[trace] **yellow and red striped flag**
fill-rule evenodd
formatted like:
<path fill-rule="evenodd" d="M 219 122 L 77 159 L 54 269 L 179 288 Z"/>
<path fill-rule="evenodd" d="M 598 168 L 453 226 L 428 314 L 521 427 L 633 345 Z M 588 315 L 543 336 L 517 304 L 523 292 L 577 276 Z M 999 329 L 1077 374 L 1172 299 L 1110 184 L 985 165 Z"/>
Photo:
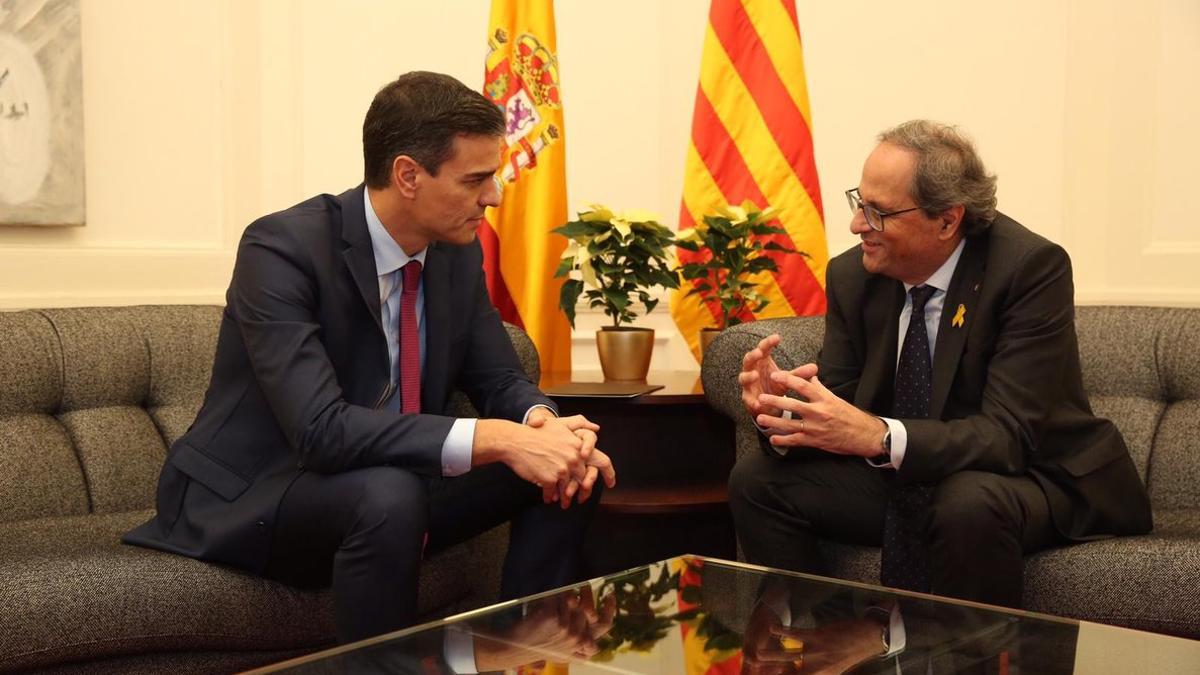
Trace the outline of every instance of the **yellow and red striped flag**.
<path fill-rule="evenodd" d="M 484 95 L 505 110 L 506 122 L 502 164 L 503 200 L 499 207 L 487 210 L 480 234 L 490 297 L 504 320 L 523 327 L 537 347 L 543 371 L 570 371 L 570 326 L 558 307 L 560 281 L 553 276 L 567 241 L 549 231 L 567 221 L 567 204 L 563 120 L 552 0 L 492 0 L 485 71 Z"/>
<path fill-rule="evenodd" d="M 788 241 L 777 235 L 779 242 L 808 256 L 771 254 L 778 267 L 778 273 L 761 272 L 755 280 L 769 304 L 754 318 L 766 318 L 822 314 L 825 310 L 825 269 L 828 259 L 820 191 L 813 151 L 812 127 L 798 23 L 793 0 L 712 0 L 702 55 L 699 84 L 686 163 L 679 230 L 686 230 L 721 205 L 751 201 L 761 208 L 771 206 L 780 209 L 779 223 L 787 232 Z M 715 326 L 719 310 L 702 302 L 697 295 L 685 296 L 692 286 L 686 284 L 672 294 L 671 315 L 698 360 L 700 329 Z M 699 254 L 679 250 L 680 261 L 699 260 Z"/>

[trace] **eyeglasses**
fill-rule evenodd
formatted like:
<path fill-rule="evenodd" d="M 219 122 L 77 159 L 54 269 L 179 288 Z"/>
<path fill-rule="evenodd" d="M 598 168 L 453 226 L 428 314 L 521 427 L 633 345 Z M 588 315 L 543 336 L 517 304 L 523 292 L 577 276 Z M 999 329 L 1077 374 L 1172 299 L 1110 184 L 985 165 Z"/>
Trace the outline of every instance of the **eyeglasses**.
<path fill-rule="evenodd" d="M 884 218 L 925 208 L 923 206 L 919 206 L 887 212 L 882 211 L 862 201 L 858 188 L 851 188 L 845 192 L 849 206 L 855 215 L 861 209 L 868 224 L 875 231 L 884 231 Z"/>

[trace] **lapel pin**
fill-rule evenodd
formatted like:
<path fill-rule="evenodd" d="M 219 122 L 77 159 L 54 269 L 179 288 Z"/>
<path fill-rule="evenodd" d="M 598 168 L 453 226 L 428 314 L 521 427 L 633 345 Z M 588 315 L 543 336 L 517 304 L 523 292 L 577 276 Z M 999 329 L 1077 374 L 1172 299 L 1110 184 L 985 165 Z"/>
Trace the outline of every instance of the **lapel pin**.
<path fill-rule="evenodd" d="M 964 325 L 965 319 L 966 308 L 964 304 L 959 304 L 955 314 L 951 322 L 952 326 L 957 327 L 961 327 Z"/>
<path fill-rule="evenodd" d="M 978 292 L 980 288 L 980 284 L 976 283 L 973 288 L 973 290 L 974 292 Z"/>

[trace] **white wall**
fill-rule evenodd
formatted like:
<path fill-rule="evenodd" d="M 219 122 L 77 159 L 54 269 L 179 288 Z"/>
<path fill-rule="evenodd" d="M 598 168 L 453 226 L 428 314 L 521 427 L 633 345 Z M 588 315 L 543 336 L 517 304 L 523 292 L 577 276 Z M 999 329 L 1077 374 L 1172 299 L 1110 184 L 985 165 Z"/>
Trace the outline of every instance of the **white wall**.
<path fill-rule="evenodd" d="M 360 120 L 376 88 L 399 73 L 416 68 L 449 72 L 475 88 L 481 84 L 488 1 L 218 0 L 83 0 L 84 84 L 88 225 L 73 229 L 0 228 L 0 307 L 153 302 L 220 302 L 239 233 L 252 218 L 322 191 L 339 192 L 360 180 Z M 851 1 L 798 3 L 831 251 L 852 246 L 841 191 L 855 183 L 875 132 L 900 120 L 921 116 L 960 123 L 974 136 L 989 166 L 1000 175 L 1001 209 L 1072 252 L 1079 300 L 1200 305 L 1200 243 L 1192 195 L 1200 146 L 1200 5 L 1192 0 L 1160 0 L 1143 3 L 1016 0 L 989 4 L 925 0 L 896 3 Z M 564 85 L 570 202 L 575 207 L 598 199 L 619 208 L 650 207 L 675 222 L 708 3 L 701 0 L 560 0 L 557 7 L 560 60 Z M 663 307 L 645 320 L 663 333 L 656 367 L 692 367 Z M 587 329 L 580 330 L 576 364 L 595 364 Z"/>

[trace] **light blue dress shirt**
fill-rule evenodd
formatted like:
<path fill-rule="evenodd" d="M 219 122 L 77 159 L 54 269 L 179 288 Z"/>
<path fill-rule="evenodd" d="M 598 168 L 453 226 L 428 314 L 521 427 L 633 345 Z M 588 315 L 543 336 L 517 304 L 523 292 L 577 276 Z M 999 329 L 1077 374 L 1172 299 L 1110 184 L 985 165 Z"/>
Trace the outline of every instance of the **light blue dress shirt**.
<path fill-rule="evenodd" d="M 418 260 L 424 268 L 427 248 L 409 257 L 384 227 L 371 205 L 368 190 L 363 190 L 366 219 L 374 255 L 380 293 L 381 317 L 388 348 L 391 383 L 396 386 L 395 392 L 384 404 L 385 409 L 399 414 L 400 409 L 399 372 L 399 333 L 398 318 L 403 282 L 401 268 L 411 260 Z M 442 446 L 441 464 L 443 476 L 458 476 L 470 470 L 476 419 L 458 418 L 454 423 Z M 424 369 L 427 339 L 424 321 L 424 283 L 418 290 L 416 310 L 420 347 L 420 361 Z"/>

